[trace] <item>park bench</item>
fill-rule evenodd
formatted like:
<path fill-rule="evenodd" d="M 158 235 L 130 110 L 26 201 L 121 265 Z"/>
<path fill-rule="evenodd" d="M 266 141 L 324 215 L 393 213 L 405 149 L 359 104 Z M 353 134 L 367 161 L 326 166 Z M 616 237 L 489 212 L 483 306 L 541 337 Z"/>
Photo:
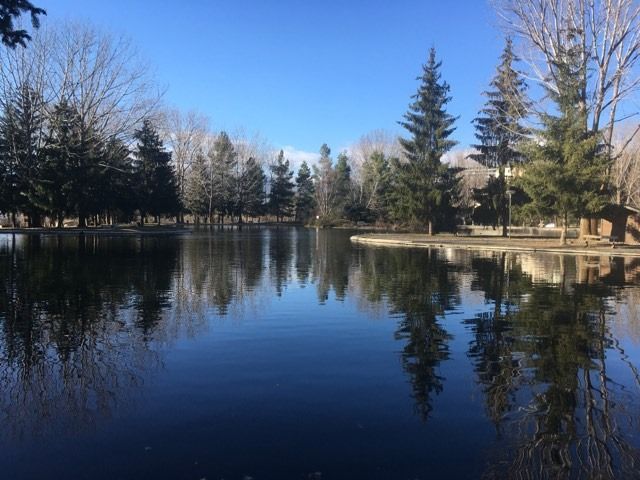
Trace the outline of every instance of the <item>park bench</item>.
<path fill-rule="evenodd" d="M 585 235 L 581 238 L 583 238 L 585 242 L 585 246 L 589 246 L 590 242 L 597 243 L 603 243 L 605 242 L 613 247 L 617 245 L 624 243 L 619 241 L 617 236 L 613 235 L 608 236 L 594 235 Z"/>

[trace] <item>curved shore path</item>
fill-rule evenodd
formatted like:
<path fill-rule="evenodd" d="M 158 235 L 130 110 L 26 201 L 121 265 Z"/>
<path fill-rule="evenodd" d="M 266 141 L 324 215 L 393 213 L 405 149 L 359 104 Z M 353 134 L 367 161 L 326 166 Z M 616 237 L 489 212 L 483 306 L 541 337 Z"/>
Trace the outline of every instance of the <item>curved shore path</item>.
<path fill-rule="evenodd" d="M 528 252 L 546 252 L 560 254 L 583 255 L 596 255 L 640 257 L 640 245 L 624 245 L 601 242 L 586 246 L 584 241 L 576 239 L 570 239 L 567 245 L 561 246 L 558 239 L 549 239 L 526 237 L 517 237 L 509 238 L 485 236 L 465 237 L 444 234 L 431 236 L 424 234 L 413 234 L 373 233 L 351 236 L 351 242 L 366 245 L 386 247 L 439 248 L 476 249 L 482 250 Z"/>

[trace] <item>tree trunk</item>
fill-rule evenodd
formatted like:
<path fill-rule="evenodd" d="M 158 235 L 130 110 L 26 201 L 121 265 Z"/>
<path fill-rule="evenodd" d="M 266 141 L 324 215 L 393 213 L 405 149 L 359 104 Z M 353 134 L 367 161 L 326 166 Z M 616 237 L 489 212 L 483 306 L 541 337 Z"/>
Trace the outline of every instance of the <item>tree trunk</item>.
<path fill-rule="evenodd" d="M 568 214 L 565 213 L 564 216 L 563 223 L 563 227 L 560 239 L 560 245 L 566 245 L 567 243 L 568 222 Z"/>
<path fill-rule="evenodd" d="M 434 235 L 433 230 L 433 224 L 432 220 L 429 220 L 428 223 L 428 235 L 432 236 Z"/>
<path fill-rule="evenodd" d="M 580 221 L 580 236 L 582 239 L 586 235 L 591 235 L 591 224 L 590 219 L 586 218 L 581 218 Z"/>

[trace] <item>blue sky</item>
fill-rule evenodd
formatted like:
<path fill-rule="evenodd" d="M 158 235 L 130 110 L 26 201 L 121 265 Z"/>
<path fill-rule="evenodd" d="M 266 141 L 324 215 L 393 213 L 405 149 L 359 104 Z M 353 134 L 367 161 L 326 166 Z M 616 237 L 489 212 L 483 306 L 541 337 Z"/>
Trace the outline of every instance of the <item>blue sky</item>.
<path fill-rule="evenodd" d="M 278 148 L 289 146 L 293 149 L 315 153 L 325 141 L 336 154 L 370 130 L 383 129 L 401 133 L 398 123 L 417 87 L 417 77 L 432 45 L 443 62 L 442 74 L 451 86 L 450 113 L 460 116 L 455 137 L 463 149 L 473 142 L 473 129 L 470 122 L 483 103 L 482 93 L 490 80 L 503 44 L 503 38 L 490 5 L 484 0 L 461 0 L 449 2 L 435 0 L 357 1 L 283 1 L 127 0 L 40 0 L 33 3 L 47 9 L 49 19 L 86 19 L 104 29 L 129 36 L 154 68 L 158 82 L 167 88 L 164 102 L 185 110 L 194 109 L 211 116 L 213 128 L 232 130 L 242 126 L 248 132 L 258 132 Z"/>

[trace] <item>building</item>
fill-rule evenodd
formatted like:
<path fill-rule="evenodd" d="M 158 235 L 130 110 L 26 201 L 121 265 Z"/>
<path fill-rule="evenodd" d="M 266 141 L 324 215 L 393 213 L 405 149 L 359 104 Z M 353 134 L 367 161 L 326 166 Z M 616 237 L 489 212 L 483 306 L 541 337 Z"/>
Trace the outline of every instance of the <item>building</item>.
<path fill-rule="evenodd" d="M 640 210 L 626 205 L 621 205 L 611 204 L 606 207 L 601 214 L 600 236 L 604 237 L 608 237 L 629 245 L 640 245 Z"/>

